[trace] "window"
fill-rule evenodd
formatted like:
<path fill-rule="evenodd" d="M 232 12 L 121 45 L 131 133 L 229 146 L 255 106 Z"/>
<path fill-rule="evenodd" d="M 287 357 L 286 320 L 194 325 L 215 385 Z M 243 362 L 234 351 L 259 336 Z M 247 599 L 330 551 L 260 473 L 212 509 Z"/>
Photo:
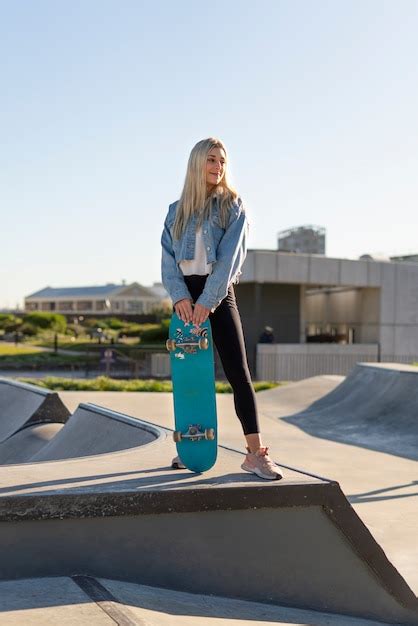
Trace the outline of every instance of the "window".
<path fill-rule="evenodd" d="M 131 300 L 127 301 L 127 308 L 129 312 L 143 313 L 144 307 L 143 302 L 135 300 Z"/>
<path fill-rule="evenodd" d="M 76 310 L 79 311 L 89 311 L 93 310 L 93 302 L 91 301 L 78 301 L 76 304 Z"/>

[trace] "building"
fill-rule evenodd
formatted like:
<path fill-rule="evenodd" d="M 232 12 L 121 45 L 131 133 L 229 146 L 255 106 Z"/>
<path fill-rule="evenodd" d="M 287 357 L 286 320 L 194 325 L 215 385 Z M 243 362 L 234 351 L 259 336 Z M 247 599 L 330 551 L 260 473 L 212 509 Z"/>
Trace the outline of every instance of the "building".
<path fill-rule="evenodd" d="M 325 228 L 319 226 L 305 225 L 306 226 L 295 227 L 278 233 L 278 250 L 282 252 L 287 252 L 325 255 L 325 239 L 326 233 Z"/>
<path fill-rule="evenodd" d="M 396 256 L 391 257 L 389 258 L 393 261 L 408 262 L 413 262 L 418 263 L 418 254 L 408 254 L 410 255 Z"/>
<path fill-rule="evenodd" d="M 320 374 L 347 374 L 358 361 L 393 361 L 407 363 L 418 361 L 418 264 L 405 262 L 339 259 L 307 254 L 281 254 L 279 250 L 249 250 L 240 280 L 236 287 L 236 294 L 243 323 L 250 366 L 254 375 L 259 379 L 294 380 Z M 259 344 L 258 340 L 266 325 L 273 328 L 274 344 Z"/>
<path fill-rule="evenodd" d="M 170 306 L 168 295 L 160 283 L 156 283 L 151 287 L 145 287 L 135 282 L 128 285 L 124 284 L 118 285 L 109 283 L 101 286 L 56 288 L 52 287 L 47 287 L 26 297 L 25 302 L 25 312 L 39 311 L 60 313 L 68 316 L 73 315 L 92 315 L 96 316 L 105 315 L 133 315 L 150 314 L 156 309 Z"/>

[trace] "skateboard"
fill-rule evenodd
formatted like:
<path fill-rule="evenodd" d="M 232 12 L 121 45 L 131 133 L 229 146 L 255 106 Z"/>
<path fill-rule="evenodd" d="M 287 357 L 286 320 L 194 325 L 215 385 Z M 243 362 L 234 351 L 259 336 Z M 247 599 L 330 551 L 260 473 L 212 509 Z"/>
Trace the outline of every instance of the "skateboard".
<path fill-rule="evenodd" d="M 173 312 L 169 330 L 169 337 L 166 343 L 167 350 L 169 351 L 172 376 L 175 423 L 173 438 L 176 443 L 177 452 L 186 467 L 195 472 L 204 472 L 214 465 L 217 455 L 217 420 L 215 386 L 213 344 L 210 321 L 208 320 L 199 326 L 184 322 Z"/>

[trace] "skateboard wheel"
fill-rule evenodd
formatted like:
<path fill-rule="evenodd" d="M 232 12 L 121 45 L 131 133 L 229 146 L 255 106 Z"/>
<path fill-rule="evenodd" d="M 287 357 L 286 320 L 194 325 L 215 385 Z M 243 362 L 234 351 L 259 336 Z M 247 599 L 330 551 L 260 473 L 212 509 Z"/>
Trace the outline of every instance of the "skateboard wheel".
<path fill-rule="evenodd" d="M 167 339 L 166 342 L 166 347 L 168 351 L 174 351 L 176 348 L 176 344 L 175 340 L 171 339 Z"/>
<path fill-rule="evenodd" d="M 173 439 L 176 443 L 181 441 L 182 437 L 182 435 L 181 431 L 174 431 L 173 434 Z"/>
<path fill-rule="evenodd" d="M 208 440 L 214 440 L 215 438 L 215 429 L 211 428 L 206 428 L 205 431 L 205 439 Z"/>
<path fill-rule="evenodd" d="M 199 348 L 205 350 L 207 350 L 209 346 L 209 343 L 207 338 L 205 337 L 203 337 L 199 339 Z"/>

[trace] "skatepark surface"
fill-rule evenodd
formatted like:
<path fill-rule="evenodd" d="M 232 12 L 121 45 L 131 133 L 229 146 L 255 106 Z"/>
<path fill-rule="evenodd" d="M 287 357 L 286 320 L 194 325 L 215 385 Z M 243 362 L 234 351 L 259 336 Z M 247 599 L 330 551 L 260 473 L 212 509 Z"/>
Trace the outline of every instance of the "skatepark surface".
<path fill-rule="evenodd" d="M 3 524 L 15 529 L 17 519 L 41 520 L 48 512 L 50 525 L 55 517 L 71 518 L 82 502 L 79 498 L 97 495 L 96 507 L 104 511 L 120 505 L 109 499 L 115 492 L 132 496 L 132 506 L 147 507 L 145 493 L 159 494 L 158 507 L 165 507 L 174 493 L 186 494 L 184 507 L 193 515 L 193 507 L 202 507 L 202 500 L 192 503 L 195 493 L 204 494 L 210 510 L 216 513 L 217 499 L 232 498 L 244 487 L 253 494 L 255 505 L 266 493 L 279 494 L 282 499 L 296 497 L 295 493 L 326 493 L 338 482 L 355 510 L 412 590 L 418 590 L 417 497 L 418 493 L 416 451 L 418 403 L 417 394 L 418 369 L 391 364 L 384 365 L 357 365 L 348 378 L 337 376 L 319 376 L 257 394 L 262 434 L 274 459 L 285 467 L 285 480 L 269 484 L 241 471 L 242 454 L 221 448 L 216 468 L 202 475 L 168 469 L 176 449 L 165 429 L 173 427 L 171 393 L 60 392 L 59 397 L 73 414 L 66 423 L 28 425 L 0 443 L 0 462 L 8 463 L 6 451 L 16 437 L 22 438 L 15 447 L 22 456 L 0 470 L 0 504 Z M 35 576 L 10 576 L 28 579 L 0 582 L 1 623 L 47 623 L 232 624 L 369 624 L 381 622 L 233 599 L 157 589 L 148 585 L 111 580 L 113 576 L 44 578 L 35 571 Z M 244 451 L 241 429 L 235 414 L 232 395 L 218 395 L 219 439 L 222 445 Z M 35 428 L 55 428 L 33 454 L 22 455 L 24 434 Z M 35 539 L 22 536 L 28 548 Z M 108 413 L 86 402 L 112 409 Z M 135 424 L 128 416 L 150 423 Z M 330 476 L 332 481 L 323 480 L 318 476 Z M 318 558 L 318 571 L 324 566 Z M 40 607 L 36 607 L 35 597 L 39 598 Z M 68 615 L 69 604 L 74 622 Z"/>
<path fill-rule="evenodd" d="M 345 379 L 335 390 L 311 404 L 307 409 L 284 419 L 314 436 L 350 444 L 411 459 L 418 461 L 418 368 L 405 365 L 398 365 L 395 370 L 390 364 L 362 364 L 356 366 Z"/>
<path fill-rule="evenodd" d="M 261 431 L 273 457 L 279 463 L 291 466 L 321 476 L 330 477 L 338 482 L 351 504 L 411 587 L 418 593 L 418 537 L 416 520 L 418 516 L 418 466 L 415 460 L 371 449 L 363 445 L 345 444 L 338 441 L 338 428 L 328 427 L 328 437 L 316 437 L 289 423 L 287 417 L 302 415 L 307 407 L 335 392 L 345 380 L 344 376 L 325 375 L 314 377 L 258 393 L 257 400 L 260 415 Z M 147 419 L 163 427 L 172 428 L 172 394 L 151 393 L 141 394 L 121 394 L 117 392 L 60 392 L 61 397 L 70 410 L 74 410 L 80 402 L 93 402 L 119 411 L 123 409 L 130 415 Z M 220 443 L 244 451 L 244 442 L 239 422 L 235 415 L 232 394 L 218 394 L 217 399 L 218 406 Z M 401 371 L 412 371 L 418 379 L 418 369 L 396 364 L 387 364 L 375 369 Z M 408 395 L 417 394 L 418 384 L 413 381 Z M 356 410 L 355 401 L 352 406 L 351 419 L 355 422 Z M 368 389 L 371 397 L 379 391 L 378 387 Z M 370 433 L 369 442 L 372 448 L 374 439 Z M 375 440 L 380 440 L 380 433 L 376 431 Z M 172 444 L 172 457 L 177 452 Z M 411 439 L 418 430 L 415 425 Z"/>
<path fill-rule="evenodd" d="M 383 622 L 314 611 L 295 609 L 221 597 L 187 593 L 106 579 L 89 580 L 89 587 L 82 581 L 68 577 L 47 578 L 0 582 L 0 613 L 2 626 L 28 625 L 33 626 L 68 626 L 80 625 L 109 626 L 116 624 L 123 626 L 287 626 L 382 626 Z"/>

